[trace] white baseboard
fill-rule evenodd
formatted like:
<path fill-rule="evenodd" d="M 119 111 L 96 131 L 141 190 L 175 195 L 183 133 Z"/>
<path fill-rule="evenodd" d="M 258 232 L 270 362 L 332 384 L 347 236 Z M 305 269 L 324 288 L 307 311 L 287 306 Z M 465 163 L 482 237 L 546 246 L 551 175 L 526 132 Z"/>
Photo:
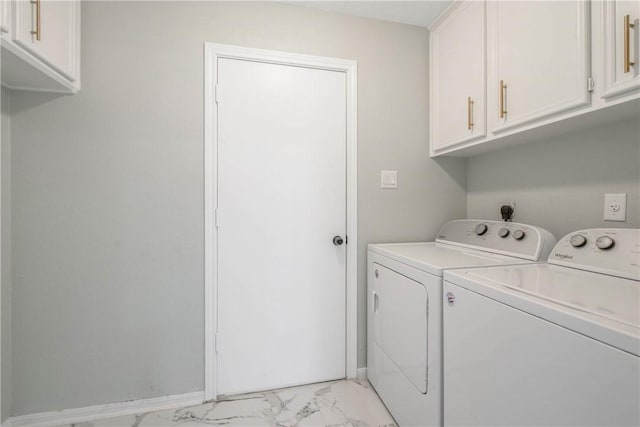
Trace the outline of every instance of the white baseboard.
<path fill-rule="evenodd" d="M 366 380 L 367 378 L 367 369 L 366 367 L 364 368 L 358 368 L 357 371 L 357 378 L 361 380 Z"/>
<path fill-rule="evenodd" d="M 191 393 L 145 399 L 79 408 L 24 415 L 10 418 L 1 427 L 40 427 L 55 426 L 93 421 L 100 419 L 130 415 L 141 413 L 164 410 L 185 406 L 200 405 L 204 399 L 204 392 Z"/>

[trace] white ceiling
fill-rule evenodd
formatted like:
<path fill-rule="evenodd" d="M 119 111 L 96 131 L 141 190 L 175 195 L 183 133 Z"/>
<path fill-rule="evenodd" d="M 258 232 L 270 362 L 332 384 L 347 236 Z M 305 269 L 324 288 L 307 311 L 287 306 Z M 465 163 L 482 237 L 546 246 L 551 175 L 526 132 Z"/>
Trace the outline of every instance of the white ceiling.
<path fill-rule="evenodd" d="M 327 11 L 375 19 L 419 26 L 424 27 L 429 27 L 434 20 L 449 6 L 452 0 L 394 1 L 286 1 L 285 3 L 319 9 Z"/>

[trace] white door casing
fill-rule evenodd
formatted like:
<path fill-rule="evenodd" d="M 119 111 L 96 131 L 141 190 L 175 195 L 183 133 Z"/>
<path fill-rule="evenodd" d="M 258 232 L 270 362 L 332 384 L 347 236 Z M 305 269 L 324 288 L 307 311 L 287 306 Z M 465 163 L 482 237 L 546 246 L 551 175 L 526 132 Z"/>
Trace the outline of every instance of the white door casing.
<path fill-rule="evenodd" d="M 205 44 L 205 323 L 205 399 L 216 399 L 219 395 L 277 386 L 289 385 L 298 381 L 282 374 L 289 371 L 302 381 L 324 378 L 308 366 L 285 370 L 282 365 L 279 375 L 267 373 L 259 363 L 250 363 L 245 350 L 253 344 L 257 352 L 267 344 L 258 334 L 247 342 L 239 335 L 261 330 L 278 333 L 272 322 L 283 321 L 270 315 L 266 304 L 273 301 L 274 293 L 260 306 L 263 296 L 259 281 L 263 275 L 273 278 L 284 272 L 281 268 L 282 258 L 288 250 L 289 256 L 296 255 L 292 250 L 300 240 L 319 240 L 319 236 L 303 236 L 298 230 L 292 229 L 290 235 L 274 235 L 260 223 L 261 215 L 270 215 L 270 220 L 287 224 L 306 215 L 295 214 L 297 207 L 289 206 L 283 210 L 278 210 L 278 202 L 271 206 L 263 206 L 274 211 L 256 212 L 253 228 L 247 219 L 226 217 L 223 204 L 217 212 L 221 198 L 228 208 L 237 202 L 264 205 L 288 191 L 285 187 L 295 187 L 300 173 L 307 176 L 307 184 L 312 181 L 313 171 L 305 171 L 305 166 L 284 163 L 279 170 L 270 169 L 269 165 L 296 148 L 291 144 L 280 144 L 272 154 L 265 151 L 258 153 L 236 144 L 224 146 L 219 119 L 221 113 L 228 114 L 216 102 L 216 97 L 229 100 L 236 97 L 225 98 L 225 87 L 228 92 L 245 93 L 238 98 L 256 97 L 253 102 L 260 101 L 259 96 L 283 97 L 285 109 L 291 108 L 285 115 L 293 120 L 285 121 L 287 129 L 301 130 L 293 116 L 297 110 L 305 108 L 303 103 L 296 105 L 295 99 L 304 86 L 289 88 L 285 81 L 295 85 L 296 78 L 308 85 L 322 74 L 328 82 L 327 92 L 334 90 L 333 99 L 339 99 L 346 94 L 345 110 L 332 113 L 342 127 L 338 139 L 342 144 L 341 152 L 333 151 L 333 155 L 322 159 L 319 152 L 314 153 L 306 168 L 317 162 L 320 168 L 332 170 L 344 184 L 346 175 L 346 187 L 343 192 L 329 197 L 330 204 L 342 205 L 342 214 L 338 214 L 339 225 L 328 225 L 335 233 L 324 233 L 322 244 L 315 243 L 326 260 L 346 262 L 346 295 L 343 284 L 332 291 L 330 285 L 307 302 L 309 308 L 316 302 L 328 304 L 329 300 L 347 307 L 332 317 L 333 333 L 326 333 L 316 343 L 326 341 L 334 353 L 333 362 L 324 372 L 328 377 L 343 376 L 356 377 L 356 305 L 357 287 L 356 186 L 356 63 L 352 61 L 316 57 L 211 44 Z M 250 266 L 252 261 L 236 261 L 232 255 L 246 249 L 251 233 L 265 234 L 258 240 L 274 242 L 275 251 L 263 247 L 248 251 L 251 258 L 251 252 L 273 258 L 273 266 L 265 259 L 258 270 L 248 271 L 247 285 L 220 288 L 220 280 L 239 282 L 237 275 L 243 262 Z M 269 117 L 272 112 L 251 104 L 235 105 L 234 101 L 226 106 L 233 114 L 248 114 L 247 121 L 256 120 L 268 128 L 275 116 Z M 233 311 L 219 305 L 221 298 L 227 301 L 253 301 L 256 317 L 243 322 Z M 238 190 L 263 185 L 264 195 L 257 193 L 255 200 L 240 200 L 237 196 Z M 287 298 L 295 294 L 306 295 L 311 291 L 276 285 L 270 290 Z M 346 234 L 351 244 L 336 248 L 331 242 L 332 234 L 344 234 L 345 199 L 346 203 Z M 250 77 L 259 75 L 267 79 L 274 79 L 276 91 L 260 93 L 259 78 L 254 82 Z M 218 87 L 216 96 L 216 85 L 223 74 L 229 82 L 243 74 L 247 88 L 240 84 L 232 88 L 223 84 Z M 338 266 L 323 279 L 328 283 L 345 277 L 344 264 Z M 287 325 L 280 333 L 295 331 L 306 322 L 318 322 L 319 312 L 314 316 L 304 316 L 301 325 Z M 219 347 L 246 354 L 225 359 L 225 353 L 216 353 L 216 338 Z M 266 364 L 277 370 L 278 360 L 266 351 L 254 357 L 270 359 Z M 300 315 L 300 307 L 288 305 L 282 314 L 290 317 Z M 236 373 L 233 383 L 217 370 L 222 365 Z M 225 322 L 234 330 L 233 338 L 219 330 Z M 299 286 L 307 286 L 306 281 L 298 280 L 304 276 L 292 274 L 294 285 L 297 276 Z M 313 215 L 308 218 L 319 222 L 325 215 Z M 233 162 L 221 164 L 221 153 Z M 243 135 L 246 131 L 239 123 L 235 130 Z M 336 351 L 343 354 L 343 359 L 336 363 Z M 224 181 L 230 188 L 220 188 L 220 176 Z M 235 132 L 226 128 L 230 116 L 225 116 L 225 132 Z M 305 359 L 303 352 L 290 360 Z M 311 134 L 322 134 L 321 128 L 315 128 Z M 311 212 L 320 208 L 307 199 L 312 207 Z M 292 344 L 288 352 L 297 352 L 296 346 Z M 286 212 L 292 209 L 293 217 L 286 218 Z M 251 176 L 242 170 L 246 168 L 252 168 Z M 342 325 L 342 330 L 335 332 L 337 324 Z M 238 374 L 239 368 L 243 366 L 246 372 Z M 220 244 L 224 245 L 224 251 L 217 251 Z M 331 193 L 319 188 L 320 194 Z M 274 384 L 274 377 L 283 382 Z M 286 274 L 291 275 L 292 269 L 287 269 Z M 280 78 L 285 78 L 284 82 L 276 82 Z M 257 205 L 249 209 L 259 210 Z M 216 229 L 216 221 L 222 226 Z M 241 226 L 249 223 L 246 230 Z M 265 183 L 259 182 L 262 175 Z M 346 153 L 343 147 L 346 139 Z M 304 156 L 298 159 L 305 162 Z"/>
<path fill-rule="evenodd" d="M 4 195 L 2 189 L 2 119 L 1 115 L 2 107 L 2 97 L 0 92 L 0 367 L 2 366 L 2 319 L 2 276 L 1 271 L 5 268 L 2 264 L 2 244 L 3 240 L 2 235 L 2 200 Z M 3 398 L 2 393 L 2 378 L 3 380 L 2 370 L 0 369 L 0 423 L 4 416 L 2 409 L 3 408 L 2 403 Z M 1 69 L 1 59 L 2 55 L 0 55 L 0 71 Z M 1 9 L 4 5 L 0 5 Z"/>

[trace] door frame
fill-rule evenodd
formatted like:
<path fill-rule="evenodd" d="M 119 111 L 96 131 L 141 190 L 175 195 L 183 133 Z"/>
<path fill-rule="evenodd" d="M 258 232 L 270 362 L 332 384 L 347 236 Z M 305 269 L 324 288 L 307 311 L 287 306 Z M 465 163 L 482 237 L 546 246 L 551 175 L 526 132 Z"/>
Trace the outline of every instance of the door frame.
<path fill-rule="evenodd" d="M 204 50 L 204 227 L 204 272 L 205 352 L 204 375 L 205 400 L 217 400 L 217 355 L 215 338 L 217 330 L 218 314 L 217 246 L 218 240 L 215 218 L 218 192 L 217 171 L 218 133 L 216 93 L 217 71 L 217 59 L 223 58 L 302 67 L 346 73 L 346 211 L 346 231 L 349 243 L 346 247 L 346 378 L 355 378 L 357 374 L 357 284 L 358 249 L 357 230 L 357 61 L 315 56 L 210 43 L 204 43 Z"/>

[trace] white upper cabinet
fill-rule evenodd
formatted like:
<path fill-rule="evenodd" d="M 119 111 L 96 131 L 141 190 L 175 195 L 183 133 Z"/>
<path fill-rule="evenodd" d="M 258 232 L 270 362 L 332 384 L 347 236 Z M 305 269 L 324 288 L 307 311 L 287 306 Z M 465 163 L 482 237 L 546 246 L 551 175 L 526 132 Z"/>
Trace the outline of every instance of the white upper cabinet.
<path fill-rule="evenodd" d="M 8 33 L 10 29 L 10 0 L 2 0 L 0 3 L 0 33 Z"/>
<path fill-rule="evenodd" d="M 485 90 L 486 84 L 485 3 L 476 1 L 463 1 L 454 4 L 441 16 L 431 29 L 430 46 L 432 56 L 431 71 L 431 132 L 432 150 L 438 150 L 486 136 L 486 105 Z"/>
<path fill-rule="evenodd" d="M 79 88 L 80 66 L 80 0 L 2 0 L 3 17 L 0 21 L 2 32 L 2 84 L 12 89 L 66 93 L 75 93 Z"/>
<path fill-rule="evenodd" d="M 430 74 L 431 94 L 431 156 L 447 155 L 470 156 L 499 148 L 611 122 L 636 118 L 640 102 L 640 0 L 603 0 L 513 1 L 501 0 L 477 1 L 455 1 L 431 28 Z M 469 96 L 473 99 L 473 127 L 464 122 L 464 102 Z M 486 80 L 484 64 L 486 51 Z"/>
<path fill-rule="evenodd" d="M 568 1 L 489 1 L 487 14 L 489 50 L 488 114 L 491 132 L 498 132 L 571 110 L 577 107 L 588 105 L 590 101 L 590 94 L 587 86 L 590 68 L 589 19 L 588 4 L 581 0 Z"/>
<path fill-rule="evenodd" d="M 609 0 L 601 3 L 603 20 L 603 38 L 602 44 L 604 61 L 603 80 L 603 89 L 602 98 L 610 99 L 640 88 L 640 60 L 639 56 L 640 10 L 640 2 L 636 0 L 626 1 Z"/>
<path fill-rule="evenodd" d="M 15 22 L 13 37 L 17 44 L 73 81 L 77 78 L 77 65 L 76 67 L 78 28 L 78 1 L 45 0 L 25 1 L 20 0 L 15 3 Z"/>

